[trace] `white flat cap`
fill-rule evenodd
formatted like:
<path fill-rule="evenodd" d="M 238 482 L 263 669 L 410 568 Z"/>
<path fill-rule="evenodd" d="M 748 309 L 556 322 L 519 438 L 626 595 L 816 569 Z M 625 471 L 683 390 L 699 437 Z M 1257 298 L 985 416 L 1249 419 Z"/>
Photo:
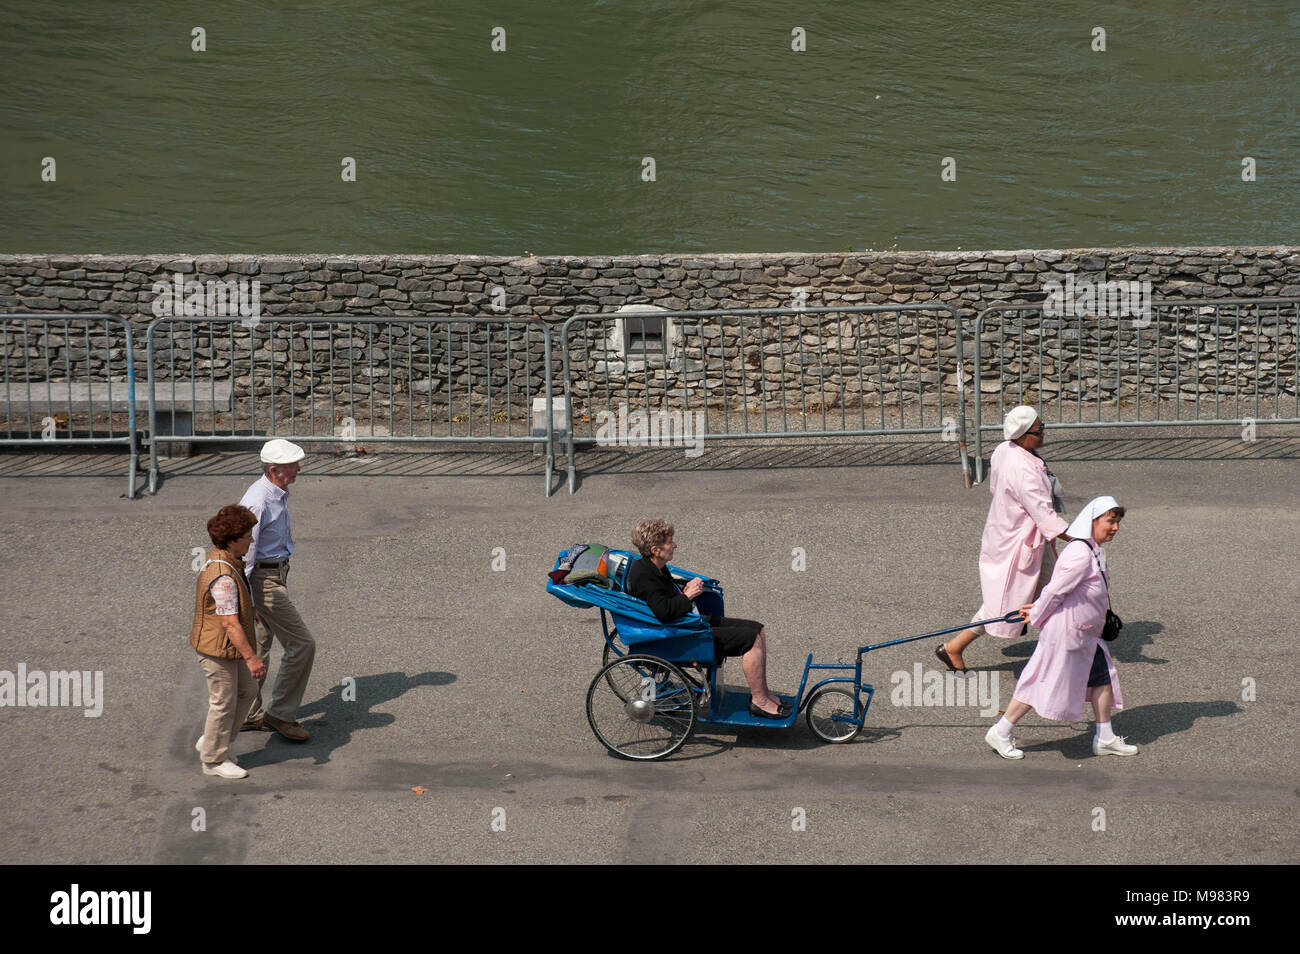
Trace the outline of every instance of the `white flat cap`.
<path fill-rule="evenodd" d="M 1026 433 L 1038 417 L 1037 413 L 1033 407 L 1023 405 L 1012 408 L 1007 414 L 1004 420 L 1004 440 L 1015 440 Z"/>
<path fill-rule="evenodd" d="M 263 463 L 277 465 L 290 464 L 300 461 L 305 457 L 305 453 L 300 446 L 283 439 L 273 439 L 264 444 L 260 453 L 260 459 Z"/>

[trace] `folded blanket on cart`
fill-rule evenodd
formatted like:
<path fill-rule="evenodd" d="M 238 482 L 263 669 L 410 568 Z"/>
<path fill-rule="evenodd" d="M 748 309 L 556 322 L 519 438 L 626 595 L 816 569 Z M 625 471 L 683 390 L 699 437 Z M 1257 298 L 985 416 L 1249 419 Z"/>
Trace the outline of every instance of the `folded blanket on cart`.
<path fill-rule="evenodd" d="M 588 544 L 577 544 L 562 554 L 555 568 L 549 575 L 553 583 L 562 584 L 594 583 L 612 589 L 613 583 L 608 576 L 608 549 L 600 545 Z"/>

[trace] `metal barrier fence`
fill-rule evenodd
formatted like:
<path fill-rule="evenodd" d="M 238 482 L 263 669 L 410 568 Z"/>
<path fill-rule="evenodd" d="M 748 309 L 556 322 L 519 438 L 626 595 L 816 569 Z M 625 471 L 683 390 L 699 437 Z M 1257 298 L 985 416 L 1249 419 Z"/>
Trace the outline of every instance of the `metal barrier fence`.
<path fill-rule="evenodd" d="M 945 303 L 669 311 L 637 310 L 574 316 L 563 322 L 560 338 L 564 372 L 565 422 L 572 436 L 567 446 L 569 491 L 576 490 L 575 446 L 592 443 L 631 446 L 690 446 L 699 453 L 707 440 L 938 433 L 955 443 L 968 484 L 970 472 L 965 443 L 965 357 L 962 328 L 956 309 Z"/>
<path fill-rule="evenodd" d="M 134 497 L 138 460 L 136 417 L 137 392 L 134 371 L 134 341 L 130 325 L 122 318 L 101 314 L 18 314 L 0 315 L 0 352 L 3 356 L 2 385 L 4 421 L 0 444 L 45 446 L 125 444 L 129 453 L 128 497 Z"/>
<path fill-rule="evenodd" d="M 1300 423 L 1300 298 L 1221 299 L 1152 302 L 1149 318 L 1120 318 L 1094 315 L 1045 317 L 1042 305 L 998 305 L 984 309 L 974 322 L 975 363 L 974 402 L 976 480 L 984 480 L 982 437 L 985 430 L 1000 430 L 1003 412 L 1018 403 L 1035 406 L 1048 426 L 1072 428 L 1239 424 L 1247 420 L 1286 423 Z"/>
<path fill-rule="evenodd" d="M 146 334 L 149 386 L 150 491 L 157 489 L 159 447 L 174 444 L 235 442 L 274 438 L 344 445 L 383 443 L 508 443 L 536 445 L 545 453 L 546 492 L 549 496 L 554 461 L 551 416 L 536 430 L 530 418 L 533 397 L 552 394 L 551 329 L 536 319 L 476 318 L 274 318 L 158 318 L 149 324 Z"/>
<path fill-rule="evenodd" d="M 1128 319 L 1092 315 L 1044 316 L 1042 305 L 996 305 L 982 310 L 968 330 L 946 303 L 600 313 L 570 317 L 562 323 L 557 357 L 552 327 L 533 318 L 156 318 L 146 332 L 147 381 L 134 380 L 134 335 L 127 320 L 107 315 L 0 314 L 4 413 L 0 445 L 124 444 L 130 453 L 128 497 L 134 495 L 139 456 L 137 403 L 149 401 L 150 491 L 158 487 L 160 451 L 180 444 L 234 442 L 276 437 L 341 446 L 386 443 L 494 443 L 531 445 L 545 456 L 546 493 L 550 494 L 557 438 L 568 461 L 569 491 L 576 490 L 576 448 L 592 444 L 675 446 L 695 457 L 707 441 L 937 433 L 954 442 L 968 483 L 972 469 L 966 448 L 967 390 L 974 394 L 975 479 L 983 481 L 983 433 L 1000 429 L 1003 410 L 1017 403 L 1033 404 L 1053 428 L 1300 422 L 1300 298 L 1152 301 L 1150 318 Z M 967 373 L 967 336 L 974 338 L 973 375 Z M 563 363 L 563 382 L 553 381 L 556 357 Z"/>

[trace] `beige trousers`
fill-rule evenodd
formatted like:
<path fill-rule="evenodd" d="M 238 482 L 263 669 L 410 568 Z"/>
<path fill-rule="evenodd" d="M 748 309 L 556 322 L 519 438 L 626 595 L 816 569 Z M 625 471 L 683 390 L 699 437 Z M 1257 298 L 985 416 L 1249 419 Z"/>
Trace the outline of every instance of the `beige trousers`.
<path fill-rule="evenodd" d="M 247 719 L 254 720 L 268 714 L 281 721 L 296 722 L 314 663 L 315 641 L 288 595 L 286 586 L 289 567 L 287 561 L 277 569 L 254 567 L 250 579 L 256 613 L 262 625 L 256 625 L 256 651 L 263 662 L 268 664 L 273 638 L 279 641 L 284 651 L 273 689 L 269 706 L 264 706 L 262 690 L 265 679 L 259 680 L 256 702 Z"/>
<path fill-rule="evenodd" d="M 243 659 L 218 659 L 201 654 L 197 654 L 207 678 L 209 693 L 209 706 L 204 732 L 201 759 L 208 764 L 221 763 L 229 757 L 229 747 L 244 721 L 257 696 L 257 684 Z"/>

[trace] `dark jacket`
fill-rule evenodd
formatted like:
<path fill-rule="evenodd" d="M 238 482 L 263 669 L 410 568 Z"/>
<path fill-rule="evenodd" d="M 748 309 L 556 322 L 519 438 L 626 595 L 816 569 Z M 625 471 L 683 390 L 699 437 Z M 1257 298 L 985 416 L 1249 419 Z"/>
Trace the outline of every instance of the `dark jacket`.
<path fill-rule="evenodd" d="M 667 567 L 660 571 L 650 559 L 644 557 L 633 562 L 627 572 L 625 587 L 627 593 L 646 602 L 657 618 L 664 623 L 672 622 L 692 612 L 695 604 L 681 592 L 675 584 Z"/>

